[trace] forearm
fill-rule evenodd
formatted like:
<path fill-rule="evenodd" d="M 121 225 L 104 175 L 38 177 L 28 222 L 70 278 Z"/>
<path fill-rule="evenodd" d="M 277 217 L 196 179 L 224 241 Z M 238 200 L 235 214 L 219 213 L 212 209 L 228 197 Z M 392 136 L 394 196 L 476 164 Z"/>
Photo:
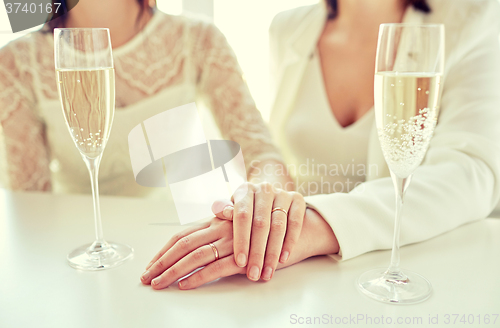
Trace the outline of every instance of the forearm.
<path fill-rule="evenodd" d="M 300 239 L 304 239 L 299 243 L 306 248 L 306 253 L 307 257 L 320 255 L 335 254 L 339 252 L 339 245 L 336 237 L 331 227 L 323 218 L 320 214 L 313 209 L 307 208 L 304 220 L 304 223 Z"/>

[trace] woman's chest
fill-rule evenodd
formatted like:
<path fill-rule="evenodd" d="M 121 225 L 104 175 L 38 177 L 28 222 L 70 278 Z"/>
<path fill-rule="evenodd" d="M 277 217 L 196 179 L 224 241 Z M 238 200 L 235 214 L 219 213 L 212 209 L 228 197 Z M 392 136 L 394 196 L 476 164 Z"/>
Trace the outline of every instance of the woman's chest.
<path fill-rule="evenodd" d="M 345 45 L 328 42 L 320 40 L 318 44 L 318 49 L 323 81 L 326 93 L 332 114 L 336 117 L 340 125 L 344 127 L 351 125 L 361 118 L 373 105 L 373 95 L 376 45 L 371 42 L 364 44 L 357 43 L 353 44 Z"/>

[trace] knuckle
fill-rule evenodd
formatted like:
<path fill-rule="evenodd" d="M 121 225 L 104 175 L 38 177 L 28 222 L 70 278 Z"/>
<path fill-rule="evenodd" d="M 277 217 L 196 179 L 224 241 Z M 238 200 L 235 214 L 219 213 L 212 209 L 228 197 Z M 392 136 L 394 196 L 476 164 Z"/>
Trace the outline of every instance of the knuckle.
<path fill-rule="evenodd" d="M 291 245 L 295 245 L 297 241 L 297 238 L 295 237 L 289 236 L 286 241 L 287 241 L 287 242 L 289 246 Z"/>
<path fill-rule="evenodd" d="M 255 192 L 256 188 L 255 184 L 251 183 L 252 182 L 247 182 L 246 185 L 245 185 L 248 191 Z"/>
<path fill-rule="evenodd" d="M 302 221 L 297 219 L 291 218 L 288 222 L 289 229 L 301 229 L 302 223 Z"/>
<path fill-rule="evenodd" d="M 265 193 L 269 193 L 273 192 L 273 187 L 270 182 L 264 181 L 259 186 L 260 191 L 264 192 Z"/>
<path fill-rule="evenodd" d="M 298 202 L 304 202 L 304 200 L 303 195 L 297 192 L 290 192 L 292 193 L 292 197 L 293 201 Z"/>
<path fill-rule="evenodd" d="M 176 266 L 173 266 L 168 270 L 168 274 L 171 276 L 177 276 L 178 270 Z"/>
<path fill-rule="evenodd" d="M 242 222 L 246 222 L 250 220 L 251 220 L 252 215 L 248 208 L 246 207 L 241 207 L 243 208 L 238 208 L 235 218 L 237 218 L 235 219 Z"/>
<path fill-rule="evenodd" d="M 252 183 L 248 182 L 244 182 L 246 183 L 241 184 L 235 191 L 232 198 L 234 203 L 238 203 L 243 200 L 249 195 L 254 193 L 255 189 L 255 187 Z"/>
<path fill-rule="evenodd" d="M 264 229 L 268 227 L 268 221 L 266 218 L 259 216 L 260 217 L 255 217 L 253 223 L 254 228 L 259 229 Z"/>
<path fill-rule="evenodd" d="M 213 261 L 210 267 L 211 273 L 216 276 L 219 277 L 221 276 L 221 272 L 223 268 L 223 267 L 220 261 L 215 261 L 214 263 Z"/>
<path fill-rule="evenodd" d="M 275 267 L 277 262 L 279 261 L 279 254 L 278 254 L 274 252 L 266 254 L 266 261 L 265 259 L 266 264 L 264 266 L 270 265 L 269 266 Z"/>
<path fill-rule="evenodd" d="M 245 252 L 247 254 L 248 254 L 249 240 L 247 239 L 235 239 L 233 241 L 235 249 L 238 250 Z"/>
<path fill-rule="evenodd" d="M 183 237 L 178 241 L 178 246 L 181 250 L 185 250 L 189 248 L 190 244 L 190 238 L 187 236 Z"/>
<path fill-rule="evenodd" d="M 203 249 L 201 248 L 196 249 L 193 253 L 193 259 L 196 260 L 200 260 L 204 258 L 205 257 L 205 253 Z"/>
<path fill-rule="evenodd" d="M 279 232 L 283 232 L 286 228 L 286 223 L 284 220 L 274 219 L 271 224 L 271 230 L 274 231 Z"/>
<path fill-rule="evenodd" d="M 282 189 L 276 189 L 275 191 L 275 195 L 278 197 L 280 197 L 288 199 L 290 198 L 291 200 L 291 196 L 289 196 L 288 192 Z"/>
<path fill-rule="evenodd" d="M 176 233 L 176 235 L 175 233 L 171 239 L 176 242 L 180 240 L 183 236 L 181 233 Z"/>
<path fill-rule="evenodd" d="M 166 260 L 165 258 L 160 258 L 156 263 L 156 268 L 162 270 L 166 269 L 167 265 Z"/>
<path fill-rule="evenodd" d="M 245 193 L 243 194 L 247 194 L 250 192 L 254 192 L 255 190 L 256 189 L 254 184 L 250 182 L 246 182 L 242 184 L 236 189 L 240 192 Z"/>
<path fill-rule="evenodd" d="M 202 284 L 205 278 L 205 274 L 203 270 L 200 270 L 188 278 L 192 284 L 196 286 Z"/>

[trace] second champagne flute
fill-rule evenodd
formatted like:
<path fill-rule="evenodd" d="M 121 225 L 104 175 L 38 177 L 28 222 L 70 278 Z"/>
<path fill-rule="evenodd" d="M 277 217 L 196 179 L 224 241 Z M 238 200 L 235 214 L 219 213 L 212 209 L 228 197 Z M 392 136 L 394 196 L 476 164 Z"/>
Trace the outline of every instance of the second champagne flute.
<path fill-rule="evenodd" d="M 93 243 L 81 246 L 68 255 L 68 261 L 71 267 L 86 270 L 100 270 L 110 268 L 122 263 L 132 257 L 133 249 L 127 245 L 109 242 L 104 239 L 102 228 L 99 199 L 98 172 L 102 154 L 109 137 L 115 109 L 115 88 L 113 62 L 109 30 L 105 28 L 68 28 L 68 29 L 54 29 L 55 65 L 57 83 L 64 117 L 72 139 L 88 169 L 90 174 L 94 208 L 95 228 L 96 239 Z"/>
<path fill-rule="evenodd" d="M 414 303 L 425 300 L 430 296 L 432 288 L 430 282 L 419 274 L 401 269 L 399 256 L 401 217 L 405 194 L 414 172 L 423 160 L 437 123 L 442 76 L 444 67 L 444 26 L 440 24 L 430 25 L 406 24 L 383 24 L 380 26 L 377 51 L 374 94 L 376 121 L 380 144 L 392 178 L 395 189 L 396 201 L 395 221 L 391 261 L 389 269 L 375 269 L 364 273 L 358 280 L 358 287 L 365 294 L 379 301 L 391 303 Z"/>

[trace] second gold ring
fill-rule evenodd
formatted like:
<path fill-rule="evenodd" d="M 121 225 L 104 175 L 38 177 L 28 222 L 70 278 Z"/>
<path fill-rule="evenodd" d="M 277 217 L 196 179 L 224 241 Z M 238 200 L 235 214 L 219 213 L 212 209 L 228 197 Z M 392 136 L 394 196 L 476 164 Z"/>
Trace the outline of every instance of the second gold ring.
<path fill-rule="evenodd" d="M 209 247 L 210 245 L 214 253 L 215 259 L 214 261 L 217 261 L 219 258 L 219 254 L 218 250 L 214 244 L 213 243 L 209 243 Z"/>
<path fill-rule="evenodd" d="M 288 213 L 287 210 L 284 209 L 280 207 L 274 207 L 276 208 L 272 209 L 271 213 L 276 212 L 274 211 L 279 211 L 283 212 L 287 217 Z"/>

